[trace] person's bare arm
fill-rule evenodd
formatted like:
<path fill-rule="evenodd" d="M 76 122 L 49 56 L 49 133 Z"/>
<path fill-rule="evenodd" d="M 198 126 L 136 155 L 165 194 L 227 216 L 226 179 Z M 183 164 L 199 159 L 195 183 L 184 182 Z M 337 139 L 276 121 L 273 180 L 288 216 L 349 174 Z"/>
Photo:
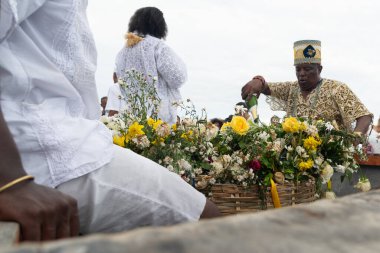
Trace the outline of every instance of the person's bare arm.
<path fill-rule="evenodd" d="M 369 127 L 372 121 L 372 116 L 370 115 L 365 115 L 356 119 L 356 125 L 354 131 L 355 132 L 359 132 L 363 134 L 367 134 Z"/>
<path fill-rule="evenodd" d="M 242 99 L 245 100 L 249 100 L 252 96 L 253 94 L 257 94 L 257 98 L 262 93 L 266 95 L 270 95 L 271 93 L 270 89 L 264 78 L 260 76 L 255 76 L 253 79 L 243 86 L 241 93 Z"/>
<path fill-rule="evenodd" d="M 0 221 L 14 221 L 20 224 L 21 230 L 21 240 L 34 241 L 49 240 L 77 235 L 79 230 L 79 223 L 77 205 L 76 200 L 54 189 L 39 185 L 31 181 L 24 181 L 0 192 Z M 16 179 L 26 175 L 26 173 L 23 168 L 19 153 L 5 121 L 0 106 L 0 187 Z"/>
<path fill-rule="evenodd" d="M 108 116 L 110 117 L 115 115 L 118 114 L 118 111 L 114 110 L 109 110 Z"/>

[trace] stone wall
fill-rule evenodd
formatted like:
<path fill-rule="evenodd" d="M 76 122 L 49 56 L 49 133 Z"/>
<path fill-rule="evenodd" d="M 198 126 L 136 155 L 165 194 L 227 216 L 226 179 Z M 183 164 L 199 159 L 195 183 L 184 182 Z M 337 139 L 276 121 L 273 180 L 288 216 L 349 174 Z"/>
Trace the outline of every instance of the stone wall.
<path fill-rule="evenodd" d="M 311 204 L 273 210 L 252 214 L 241 215 L 168 227 L 154 228 L 144 228 L 124 233 L 109 235 L 95 235 L 74 239 L 42 244 L 23 244 L 11 247 L 1 247 L 0 253 L 30 253 L 34 252 L 47 253 L 64 253 L 68 252 L 97 253 L 142 252 L 146 253 L 153 252 L 157 253 L 164 252 L 207 252 L 211 253 L 232 252 L 281 252 L 285 253 L 304 252 L 312 253 L 341 252 L 380 252 L 380 190 L 365 193 L 352 195 L 332 201 L 328 200 L 321 200 Z"/>

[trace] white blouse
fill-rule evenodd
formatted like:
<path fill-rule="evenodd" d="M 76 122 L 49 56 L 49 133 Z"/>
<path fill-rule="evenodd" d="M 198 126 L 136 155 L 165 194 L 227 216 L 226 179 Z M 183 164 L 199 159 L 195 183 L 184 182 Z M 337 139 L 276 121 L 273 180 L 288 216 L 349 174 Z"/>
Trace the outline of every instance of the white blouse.
<path fill-rule="evenodd" d="M 125 75 L 125 71 L 133 69 L 148 76 L 157 77 L 157 90 L 161 103 L 158 116 L 163 120 L 171 124 L 176 122 L 177 110 L 171 103 L 181 100 L 181 96 L 179 88 L 184 84 L 187 78 L 187 73 L 185 64 L 175 52 L 170 47 L 166 45 L 164 41 L 152 36 L 148 35 L 140 42 L 132 47 L 123 47 L 118 54 L 116 58 L 116 73 L 119 79 Z M 119 98 L 108 97 L 108 99 L 112 101 Z M 107 110 L 111 109 L 107 105 Z"/>
<path fill-rule="evenodd" d="M 110 162 L 112 155 L 112 137 L 110 131 L 101 123 L 97 120 L 100 114 L 94 74 L 96 67 L 96 50 L 85 12 L 87 5 L 87 0 L 29 0 L 25 1 L 1 0 L 0 31 L 0 104 L 6 121 L 21 155 L 23 165 L 28 174 L 34 175 L 38 183 L 54 187 L 62 183 L 92 171 Z"/>

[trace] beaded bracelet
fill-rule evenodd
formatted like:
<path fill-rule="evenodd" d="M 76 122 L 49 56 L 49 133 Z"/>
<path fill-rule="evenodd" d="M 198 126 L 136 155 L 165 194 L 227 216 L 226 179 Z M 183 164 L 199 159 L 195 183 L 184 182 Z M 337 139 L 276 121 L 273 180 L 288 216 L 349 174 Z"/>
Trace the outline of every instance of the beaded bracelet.
<path fill-rule="evenodd" d="M 34 178 L 34 177 L 30 175 L 27 175 L 16 179 L 5 185 L 0 188 L 0 193 L 13 186 L 21 182 L 28 180 L 33 180 Z"/>

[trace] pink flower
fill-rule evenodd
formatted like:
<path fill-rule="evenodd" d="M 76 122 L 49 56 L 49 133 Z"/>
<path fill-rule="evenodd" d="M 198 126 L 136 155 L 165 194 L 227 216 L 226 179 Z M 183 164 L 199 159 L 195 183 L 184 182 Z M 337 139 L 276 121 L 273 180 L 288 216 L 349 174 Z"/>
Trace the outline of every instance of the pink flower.
<path fill-rule="evenodd" d="M 247 166 L 254 171 L 259 171 L 261 169 L 261 165 L 259 161 L 260 160 L 253 159 L 255 160 L 250 161 L 249 165 Z"/>

